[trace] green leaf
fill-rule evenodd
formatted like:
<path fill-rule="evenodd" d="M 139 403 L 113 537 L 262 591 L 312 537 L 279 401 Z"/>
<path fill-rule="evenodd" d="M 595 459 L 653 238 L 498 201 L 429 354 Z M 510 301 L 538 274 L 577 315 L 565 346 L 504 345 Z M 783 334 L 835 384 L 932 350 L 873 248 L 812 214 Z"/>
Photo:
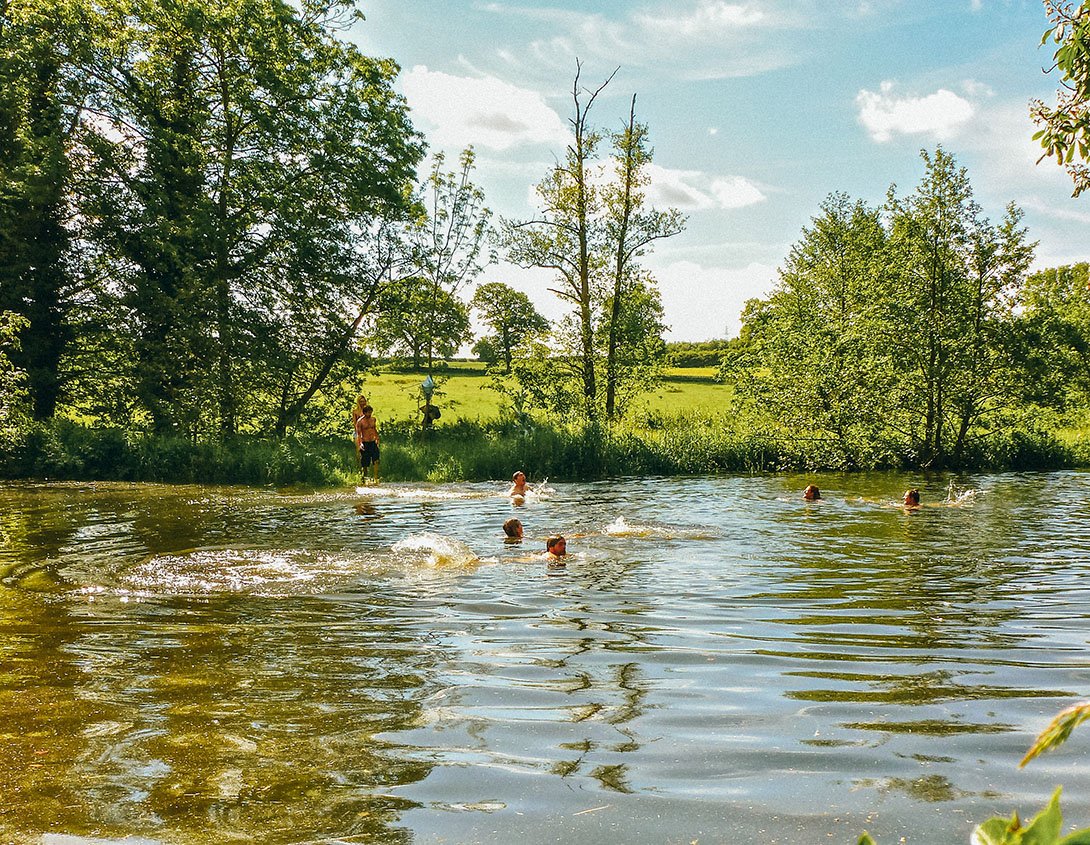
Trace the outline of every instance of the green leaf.
<path fill-rule="evenodd" d="M 1058 845 L 1090 845 L 1090 828 L 1073 832 L 1063 839 L 1059 841 Z"/>
<path fill-rule="evenodd" d="M 971 839 L 972 845 L 1021 845 L 1022 840 L 1020 830 L 1020 823 L 1016 812 L 1009 820 L 1002 817 L 994 817 L 979 825 L 973 832 Z"/>
<path fill-rule="evenodd" d="M 1062 787 L 1058 787 L 1053 794 L 1046 808 L 1036 815 L 1023 830 L 1021 839 L 1022 845 L 1056 845 L 1062 831 L 1062 815 L 1059 804 Z"/>
<path fill-rule="evenodd" d="M 858 841 L 857 845 L 876 845 L 875 840 L 865 830 Z"/>

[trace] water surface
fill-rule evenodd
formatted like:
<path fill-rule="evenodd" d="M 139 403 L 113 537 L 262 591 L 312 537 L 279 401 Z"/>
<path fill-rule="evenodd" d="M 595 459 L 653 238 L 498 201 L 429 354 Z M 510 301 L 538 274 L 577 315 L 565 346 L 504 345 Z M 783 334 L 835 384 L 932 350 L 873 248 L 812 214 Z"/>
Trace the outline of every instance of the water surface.
<path fill-rule="evenodd" d="M 1016 762 L 1055 711 L 1090 695 L 1090 474 L 1058 473 L 937 478 L 885 474 L 820 477 L 824 501 L 803 503 L 804 477 L 757 477 L 627 480 L 553 487 L 515 507 L 503 483 L 312 492 L 122 484 L 8 484 L 0 491 L 0 840 L 53 845 L 103 840 L 148 843 L 605 843 L 854 843 L 864 828 L 884 843 L 966 843 L 973 825 L 994 814 L 1033 814 L 1063 782 L 1065 818 L 1090 826 L 1090 727 L 1021 772 Z M 538 554 L 552 533 L 566 534 L 573 554 L 564 570 L 548 569 Z M 499 526 L 512 514 L 526 525 L 523 545 L 505 545 Z M 908 511 L 897 502 L 907 486 L 920 486 L 925 505 Z"/>

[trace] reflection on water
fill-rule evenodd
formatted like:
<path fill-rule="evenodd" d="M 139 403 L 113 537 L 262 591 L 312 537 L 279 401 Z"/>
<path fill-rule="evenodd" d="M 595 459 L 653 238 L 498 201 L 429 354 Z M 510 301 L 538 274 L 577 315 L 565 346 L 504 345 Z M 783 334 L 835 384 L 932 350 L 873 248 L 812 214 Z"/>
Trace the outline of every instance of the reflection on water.
<path fill-rule="evenodd" d="M 1073 698 L 1089 696 L 1090 475 L 1061 473 L 932 479 L 897 475 L 825 476 L 821 503 L 802 502 L 803 478 L 658 479 L 547 487 L 521 502 L 508 500 L 505 484 L 399 485 L 319 492 L 108 484 L 0 485 L 0 778 L 7 787 L 0 813 L 0 839 L 22 842 L 333 842 L 851 842 L 867 827 L 883 841 L 965 842 L 974 820 L 1037 809 L 1060 781 L 1068 820 L 1090 825 L 1090 797 L 1079 791 L 1085 739 L 1018 772 L 1015 767 L 1036 731 Z M 554 533 L 570 537 L 569 564 L 551 574 L 538 554 Z M 526 528 L 523 545 L 505 545 L 500 525 L 515 512 Z M 920 487 L 922 507 L 902 508 L 900 493 Z"/>

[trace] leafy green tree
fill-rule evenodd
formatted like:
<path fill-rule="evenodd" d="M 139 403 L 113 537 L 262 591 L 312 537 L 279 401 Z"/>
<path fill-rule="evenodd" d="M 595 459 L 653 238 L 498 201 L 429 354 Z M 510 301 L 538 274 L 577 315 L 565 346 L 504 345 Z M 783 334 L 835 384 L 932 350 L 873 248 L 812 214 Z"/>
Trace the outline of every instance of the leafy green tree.
<path fill-rule="evenodd" d="M 967 173 L 940 147 L 933 156 L 923 151 L 925 175 L 913 195 L 899 200 L 891 190 L 887 206 L 890 219 L 888 259 L 891 269 L 881 317 L 888 331 L 900 338 L 898 378 L 894 394 L 897 422 L 910 439 L 923 466 L 944 466 L 950 458 L 960 460 L 971 425 L 1017 401 L 1010 379 L 1014 363 L 1002 336 L 1012 324 L 1012 312 L 1034 250 L 1020 224 L 1021 212 L 1009 205 L 1003 224 L 995 228 L 983 215 L 974 200 Z"/>
<path fill-rule="evenodd" d="M 638 375 L 645 389 L 651 382 L 646 378 L 660 368 L 632 366 L 634 359 L 649 362 L 645 355 L 631 356 L 634 350 L 648 351 L 643 338 L 654 338 L 658 351 L 652 358 L 662 364 L 662 339 L 661 306 L 656 320 L 652 303 L 657 298 L 653 279 L 635 280 L 635 262 L 654 241 L 678 234 L 684 229 L 684 217 L 675 209 L 662 211 L 646 207 L 644 190 L 649 181 L 647 170 L 652 160 L 652 151 L 648 144 L 648 127 L 636 121 L 634 94 L 627 123 L 623 131 L 613 135 L 615 155 L 615 179 L 602 191 L 606 220 L 606 241 L 612 250 L 611 272 L 612 282 L 607 311 L 604 409 L 607 419 L 613 419 L 617 412 L 617 395 L 625 381 L 621 373 Z M 656 323 L 660 328 L 651 335 L 625 334 L 650 328 Z"/>
<path fill-rule="evenodd" d="M 451 357 L 469 335 L 468 310 L 462 302 L 444 289 L 437 290 L 426 280 L 410 277 L 389 285 L 380 293 L 370 341 L 381 353 L 407 359 L 415 370 L 421 370 L 436 356 L 443 358 Z"/>
<path fill-rule="evenodd" d="M 99 233 L 114 248 L 112 276 L 120 281 L 119 300 L 133 329 L 136 392 L 158 428 L 209 415 L 223 435 L 246 427 L 281 431 L 294 422 L 348 350 L 362 319 L 354 305 L 372 302 L 377 291 L 359 291 L 379 276 L 359 269 L 379 262 L 361 254 L 373 241 L 365 235 L 406 214 L 413 173 L 422 151 L 403 102 L 391 88 L 397 65 L 364 56 L 336 35 L 352 16 L 347 2 L 290 4 L 279 0 L 174 0 L 166 5 L 126 1 L 119 7 L 116 45 L 100 107 L 108 127 L 88 139 L 89 166 L 110 176 L 94 199 Z M 164 359 L 182 364 L 183 373 L 164 372 Z"/>
<path fill-rule="evenodd" d="M 1021 380 L 1025 401 L 1047 408 L 1055 408 L 1061 411 L 1078 411 L 1090 405 L 1090 264 L 1084 263 L 1047 269 L 1031 274 L 1027 279 L 1023 295 L 1023 312 L 1021 316 L 1022 340 L 1020 360 L 1024 369 Z"/>
<path fill-rule="evenodd" d="M 16 365 L 26 373 L 36 419 L 52 417 L 63 388 L 62 361 L 72 339 L 71 313 L 76 284 L 72 264 L 72 240 L 68 229 L 71 171 L 67 148 L 80 112 L 86 81 L 77 64 L 91 48 L 92 28 L 82 3 L 56 0 L 6 0 L 0 4 L 0 310 L 9 310 L 25 316 L 18 349 L 11 352 Z"/>
<path fill-rule="evenodd" d="M 449 348 L 450 319 L 453 314 L 451 299 L 457 297 L 461 289 L 474 280 L 492 256 L 484 252 L 492 212 L 484 205 L 484 193 L 471 179 L 476 157 L 471 147 L 462 152 L 457 171 L 444 171 L 445 157 L 441 152 L 434 155 L 428 176 L 418 195 L 418 206 L 422 213 L 407 229 L 406 237 L 411 250 L 413 283 L 423 288 L 427 295 L 415 295 L 414 306 L 419 313 L 410 319 L 416 320 L 419 316 L 417 339 L 422 342 L 428 370 L 432 370 L 436 356 L 443 357 L 439 350 Z M 438 333 L 433 343 L 425 334 L 429 324 L 434 324 Z"/>
<path fill-rule="evenodd" d="M 1090 162 L 1090 0 L 1078 4 L 1061 0 L 1045 0 L 1044 4 L 1050 18 L 1050 26 L 1041 39 L 1042 45 L 1052 42 L 1058 46 L 1054 54 L 1054 69 L 1059 71 L 1061 80 L 1055 107 L 1050 107 L 1040 100 L 1031 101 L 1031 113 L 1036 123 L 1042 127 L 1033 137 L 1038 140 L 1045 151 L 1041 158 L 1054 157 L 1059 164 L 1065 166 L 1074 184 L 1073 196 L 1078 196 L 1090 186 L 1090 170 L 1085 163 Z"/>
<path fill-rule="evenodd" d="M 484 348 L 493 350 L 497 360 L 503 359 L 505 373 L 511 372 L 513 354 L 521 344 L 547 331 L 549 327 L 548 321 L 538 313 L 527 295 L 501 282 L 490 282 L 477 287 L 471 305 L 480 312 L 483 321 L 493 333 L 481 339 L 480 343 L 485 344 Z"/>
<path fill-rule="evenodd" d="M 627 342 L 620 333 L 633 322 L 630 317 L 647 311 L 639 299 L 653 283 L 639 268 L 637 260 L 655 240 L 680 232 L 683 220 L 676 211 L 661 212 L 645 207 L 646 169 L 651 160 L 646 127 L 635 121 L 634 101 L 625 129 L 614 135 L 615 169 L 611 179 L 597 152 L 604 136 L 589 123 L 590 109 L 613 76 L 592 92 L 581 88 L 578 66 L 573 88 L 572 140 L 563 159 L 537 187 L 542 213 L 530 221 L 506 221 L 502 238 L 509 260 L 521 266 L 555 270 L 559 283 L 553 292 L 573 306 L 573 320 L 560 325 L 559 366 L 542 372 L 552 372 L 564 383 L 571 365 L 577 362 L 583 414 L 591 426 L 616 415 L 621 378 L 637 371 L 620 363 L 620 350 Z M 636 297 L 631 316 L 623 315 L 629 291 Z M 554 395 L 569 386 L 558 383 Z M 598 335 L 605 331 L 604 344 Z"/>
<path fill-rule="evenodd" d="M 836 193 L 825 201 L 819 214 L 791 250 L 775 287 L 767 300 L 752 300 L 745 305 L 742 354 L 725 365 L 732 370 L 739 393 L 756 401 L 787 428 L 803 436 L 832 438 L 845 456 L 854 455 L 863 443 L 876 440 L 889 412 L 885 402 L 894 376 L 882 326 L 876 321 L 875 306 L 886 270 L 886 237 L 879 210 Z"/>
<path fill-rule="evenodd" d="M 746 304 L 742 349 L 728 357 L 723 371 L 735 378 L 739 394 L 753 400 L 788 429 L 833 440 L 849 464 L 874 447 L 893 448 L 921 466 L 938 467 L 961 463 L 973 438 L 1017 414 L 1023 399 L 1021 352 L 1025 345 L 1018 316 L 1021 291 L 1035 245 L 1027 241 L 1019 210 L 1010 205 L 1001 224 L 992 225 L 974 202 L 967 173 L 942 149 L 923 155 L 926 173 L 913 194 L 899 199 L 892 189 L 882 212 L 834 194 L 792 251 L 769 298 Z"/>

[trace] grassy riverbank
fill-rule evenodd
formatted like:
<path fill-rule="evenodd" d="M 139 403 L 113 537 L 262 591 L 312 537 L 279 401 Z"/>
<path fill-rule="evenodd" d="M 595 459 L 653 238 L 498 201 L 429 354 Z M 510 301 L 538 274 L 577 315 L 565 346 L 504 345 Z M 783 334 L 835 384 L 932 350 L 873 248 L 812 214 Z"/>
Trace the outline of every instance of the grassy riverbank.
<path fill-rule="evenodd" d="M 830 440 L 786 436 L 783 432 L 739 429 L 726 414 L 690 414 L 662 417 L 597 433 L 538 423 L 521 428 L 500 422 L 447 421 L 426 436 L 405 421 L 383 425 L 381 477 L 390 481 L 507 480 L 514 468 L 523 468 L 532 479 L 585 479 L 631 475 L 675 475 L 798 471 L 913 468 L 912 457 L 878 445 L 848 453 Z M 88 429 L 69 422 L 34 427 L 0 453 L 0 477 L 29 478 L 329 486 L 352 485 L 358 478 L 353 447 L 348 438 L 288 438 L 279 442 L 243 436 L 221 443 L 200 443 L 124 432 L 116 429 Z M 1088 465 L 1088 440 L 1064 443 L 1049 434 L 1012 431 L 981 443 L 959 469 L 1049 469 Z"/>

